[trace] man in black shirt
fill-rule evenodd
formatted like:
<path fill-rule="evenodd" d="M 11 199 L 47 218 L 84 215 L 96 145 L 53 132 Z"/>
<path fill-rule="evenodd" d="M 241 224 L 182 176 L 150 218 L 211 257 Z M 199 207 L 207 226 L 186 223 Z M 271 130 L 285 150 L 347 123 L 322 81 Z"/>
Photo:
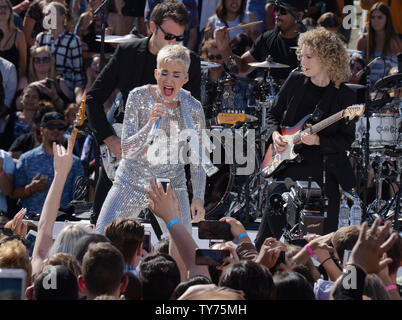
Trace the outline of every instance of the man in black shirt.
<path fill-rule="evenodd" d="M 150 24 L 151 36 L 147 38 L 137 39 L 132 42 L 120 45 L 111 59 L 102 71 L 86 95 L 87 112 L 89 123 L 99 144 L 105 143 L 109 149 L 117 158 L 121 160 L 121 139 L 116 136 L 112 127 L 108 122 L 102 105 L 116 88 L 120 90 L 122 94 L 124 107 L 129 92 L 135 88 L 150 83 L 156 83 L 154 76 L 154 69 L 156 69 L 156 56 L 160 49 L 167 44 L 175 44 L 182 39 L 186 26 L 189 22 L 188 11 L 182 3 L 175 1 L 167 1 L 157 5 L 152 12 Z M 195 53 L 191 51 L 191 62 L 189 70 L 189 82 L 184 86 L 196 99 L 200 99 L 201 76 L 200 59 Z M 95 190 L 92 223 L 95 223 L 105 198 L 112 184 L 103 169 Z M 124 117 L 123 110 L 118 110 L 115 118 L 117 122 L 122 122 Z"/>
<path fill-rule="evenodd" d="M 258 37 L 250 50 L 245 53 L 240 57 L 234 55 L 230 49 L 229 44 L 229 38 L 228 31 L 226 27 L 219 28 L 216 32 L 215 36 L 218 46 L 224 58 L 225 64 L 229 67 L 235 63 L 239 70 L 239 75 L 244 75 L 249 73 L 255 68 L 247 65 L 252 62 L 265 61 L 269 54 L 274 62 L 285 64 L 290 66 L 289 68 L 271 69 L 271 76 L 276 80 L 282 81 L 287 78 L 290 72 L 298 66 L 296 54 L 296 50 L 291 47 L 297 47 L 297 42 L 299 27 L 292 15 L 288 12 L 287 8 L 291 9 L 301 21 L 308 7 L 308 0 L 281 0 L 273 7 L 276 15 L 276 26 L 274 30 L 267 31 Z"/>

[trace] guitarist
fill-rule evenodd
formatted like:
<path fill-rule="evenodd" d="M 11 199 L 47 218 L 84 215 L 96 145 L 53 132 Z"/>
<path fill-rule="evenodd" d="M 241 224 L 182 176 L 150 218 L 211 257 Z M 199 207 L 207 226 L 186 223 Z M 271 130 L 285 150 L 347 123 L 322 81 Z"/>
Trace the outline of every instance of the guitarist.
<path fill-rule="evenodd" d="M 129 43 L 120 45 L 111 59 L 102 71 L 87 94 L 87 106 L 89 123 L 99 144 L 105 143 L 111 151 L 120 160 L 122 156 L 121 145 L 121 139 L 115 135 L 113 128 L 108 122 L 102 105 L 117 87 L 121 91 L 123 98 L 123 106 L 125 106 L 128 94 L 134 88 L 150 83 L 155 83 L 154 74 L 156 67 L 156 55 L 164 45 L 180 42 L 189 21 L 188 11 L 182 3 L 175 1 L 166 1 L 156 6 L 152 12 L 149 26 L 152 33 L 149 37 L 135 40 Z M 91 223 L 95 224 L 106 196 L 112 185 L 103 168 L 95 190 L 93 213 Z M 190 91 L 196 99 L 200 99 L 201 76 L 199 57 L 191 51 L 191 62 L 189 70 L 189 82 L 183 87 Z M 117 122 L 122 122 L 124 115 L 124 110 L 117 110 L 115 117 Z"/>
<path fill-rule="evenodd" d="M 350 77 L 349 57 L 340 38 L 333 33 L 321 27 L 304 33 L 299 36 L 297 53 L 301 66 L 301 72 L 293 71 L 283 85 L 272 107 L 267 113 L 267 122 L 274 149 L 280 154 L 286 150 L 288 144 L 279 131 L 280 126 L 293 127 L 307 114 L 313 114 L 309 126 L 322 120 L 353 104 L 355 100 L 353 92 L 342 83 Z M 324 234 L 337 230 L 340 195 L 339 190 L 339 184 L 345 190 L 349 190 L 355 186 L 355 178 L 350 164 L 346 155 L 346 151 L 355 139 L 355 126 L 354 122 L 343 119 L 329 126 L 317 134 L 301 134 L 301 144 L 295 146 L 295 152 L 300 154 L 302 161 L 287 164 L 284 169 L 273 175 L 278 180 L 283 180 L 287 177 L 297 180 L 307 181 L 310 176 L 318 183 L 328 199 L 328 209 L 324 227 Z M 275 235 L 282 229 L 284 221 L 272 228 L 271 232 Z M 324 168 L 326 173 L 326 182 L 323 186 L 323 172 Z"/>

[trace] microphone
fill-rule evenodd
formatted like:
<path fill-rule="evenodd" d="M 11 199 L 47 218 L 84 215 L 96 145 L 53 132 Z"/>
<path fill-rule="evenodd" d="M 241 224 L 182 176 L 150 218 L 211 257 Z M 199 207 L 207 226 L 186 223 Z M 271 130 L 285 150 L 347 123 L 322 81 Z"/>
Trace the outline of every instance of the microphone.
<path fill-rule="evenodd" d="M 367 64 L 367 66 L 361 70 L 356 74 L 356 77 L 360 77 L 361 76 L 373 65 L 379 60 L 383 58 L 381 57 L 377 57 Z"/>
<path fill-rule="evenodd" d="M 146 142 L 147 145 L 151 145 L 153 142 L 154 136 L 155 138 L 156 133 L 161 121 L 161 117 L 159 117 L 153 124 L 153 125 L 150 132 L 149 132 L 147 141 Z"/>
<path fill-rule="evenodd" d="M 296 182 L 291 179 L 290 177 L 286 177 L 284 180 L 285 187 L 290 191 L 291 191 L 291 190 L 296 188 Z"/>

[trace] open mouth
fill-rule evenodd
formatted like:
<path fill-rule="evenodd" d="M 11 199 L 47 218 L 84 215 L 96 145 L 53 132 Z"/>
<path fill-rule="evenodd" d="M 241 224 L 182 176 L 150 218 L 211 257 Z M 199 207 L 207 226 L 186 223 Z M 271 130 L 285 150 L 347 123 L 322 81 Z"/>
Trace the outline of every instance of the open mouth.
<path fill-rule="evenodd" d="M 173 95 L 174 89 L 173 87 L 168 86 L 164 86 L 163 89 L 164 95 L 167 97 L 169 97 Z"/>

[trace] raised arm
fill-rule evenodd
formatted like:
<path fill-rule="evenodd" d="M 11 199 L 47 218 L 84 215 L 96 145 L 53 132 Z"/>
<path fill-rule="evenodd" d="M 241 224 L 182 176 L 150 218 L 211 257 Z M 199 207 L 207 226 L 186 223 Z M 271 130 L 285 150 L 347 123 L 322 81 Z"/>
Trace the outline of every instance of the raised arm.
<path fill-rule="evenodd" d="M 168 184 L 166 193 L 164 192 L 161 184 L 155 185 L 153 179 L 150 179 L 151 189 L 145 187 L 146 190 L 150 198 L 148 205 L 149 207 L 155 215 L 163 219 L 166 224 L 170 223 L 169 232 L 178 249 L 180 255 L 190 274 L 188 275 L 191 277 L 195 275 L 203 275 L 210 278 L 208 270 L 206 266 L 200 266 L 195 264 L 195 251 L 198 247 L 195 241 L 181 222 L 171 223 L 176 220 L 180 215 L 177 197 L 169 184 Z"/>
<path fill-rule="evenodd" d="M 57 145 L 53 141 L 54 167 L 54 178 L 51 185 L 43 206 L 38 226 L 38 231 L 32 257 L 32 274 L 34 274 L 38 271 L 52 244 L 53 229 L 59 207 L 62 194 L 67 177 L 72 166 L 73 161 L 72 142 L 70 137 L 68 140 L 68 146 L 67 150 L 61 145 Z"/>

